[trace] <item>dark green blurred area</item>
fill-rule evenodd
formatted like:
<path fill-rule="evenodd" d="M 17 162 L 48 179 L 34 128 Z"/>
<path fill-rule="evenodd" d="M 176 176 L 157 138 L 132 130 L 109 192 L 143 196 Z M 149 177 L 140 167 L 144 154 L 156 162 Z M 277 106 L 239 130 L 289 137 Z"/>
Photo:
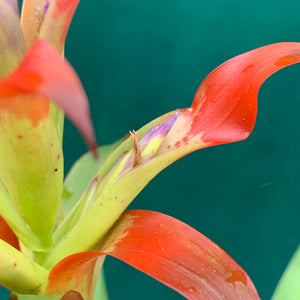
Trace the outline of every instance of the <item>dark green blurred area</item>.
<path fill-rule="evenodd" d="M 150 1 L 124 0 L 82 0 L 71 27 L 66 46 L 66 56 L 78 72 L 89 97 L 99 144 L 111 143 L 133 129 L 137 129 L 157 116 L 177 108 L 190 106 L 197 87 L 209 72 L 227 59 L 257 47 L 280 41 L 300 41 L 300 4 L 299 0 L 248 1 L 154 0 Z M 295 65 L 273 75 L 262 87 L 259 94 L 259 111 L 255 130 L 247 141 L 200 150 L 182 159 L 167 169 L 152 181 L 138 197 L 130 207 L 160 211 L 182 220 L 207 236 L 221 247 L 246 270 L 256 286 L 262 299 L 270 299 L 274 288 L 299 242 L 300 230 L 299 150 L 300 78 L 300 65 Z M 114 259 L 108 259 L 105 265 L 110 299 L 181 299 L 183 298 L 154 280 Z M 66 171 L 86 149 L 77 131 L 67 121 L 64 144 Z"/>

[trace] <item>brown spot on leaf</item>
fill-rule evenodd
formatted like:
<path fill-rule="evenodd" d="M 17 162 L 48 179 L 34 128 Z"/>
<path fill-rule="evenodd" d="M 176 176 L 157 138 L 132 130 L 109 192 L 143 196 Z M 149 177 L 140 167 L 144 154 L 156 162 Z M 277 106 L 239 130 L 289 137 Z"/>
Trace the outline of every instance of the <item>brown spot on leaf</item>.
<path fill-rule="evenodd" d="M 232 283 L 235 287 L 235 283 L 238 281 L 242 282 L 245 286 L 247 283 L 247 278 L 244 272 L 241 272 L 243 271 L 236 269 L 238 270 L 235 270 L 231 271 L 231 273 L 230 278 L 229 276 L 226 280 L 226 282 Z"/>
<path fill-rule="evenodd" d="M 18 300 L 18 296 L 15 294 L 13 293 L 10 295 L 8 300 Z"/>
<path fill-rule="evenodd" d="M 284 56 L 278 59 L 274 64 L 275 66 L 282 67 L 286 66 L 290 64 L 296 63 L 298 60 L 295 56 L 291 55 L 286 55 L 288 56 Z"/>
<path fill-rule="evenodd" d="M 61 300 L 84 300 L 84 299 L 79 292 L 72 290 L 69 291 L 62 296 Z"/>
<path fill-rule="evenodd" d="M 244 68 L 242 72 L 246 72 L 254 66 L 253 64 L 249 64 L 248 66 Z"/>

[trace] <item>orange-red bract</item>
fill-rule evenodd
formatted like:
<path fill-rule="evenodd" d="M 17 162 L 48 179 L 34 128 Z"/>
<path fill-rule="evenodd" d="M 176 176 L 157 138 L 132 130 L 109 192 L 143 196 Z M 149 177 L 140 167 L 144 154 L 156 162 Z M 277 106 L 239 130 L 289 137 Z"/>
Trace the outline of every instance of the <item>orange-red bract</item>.
<path fill-rule="evenodd" d="M 236 141 L 244 139 L 251 133 L 255 123 L 257 107 L 257 97 L 259 89 L 265 80 L 275 72 L 289 65 L 299 62 L 300 58 L 300 43 L 285 42 L 287 43 L 281 43 L 273 44 L 258 48 L 240 55 L 222 64 L 207 76 L 198 89 L 194 98 L 192 106 L 195 115 L 191 127 L 190 134 L 203 132 L 202 139 L 205 142 L 217 144 L 219 143 Z"/>
<path fill-rule="evenodd" d="M 90 288 L 87 284 L 92 281 L 92 269 L 98 257 L 108 254 L 120 259 L 155 278 L 178 292 L 189 299 L 260 299 L 251 280 L 243 269 L 219 247 L 207 238 L 189 226 L 169 216 L 157 212 L 140 210 L 125 212 L 100 244 L 96 246 L 100 251 L 83 252 L 72 255 L 64 259 L 53 268 L 49 275 L 48 292 L 59 292 L 66 288 L 77 290 L 84 295 L 89 294 Z M 82 283 L 85 288 L 82 290 L 78 282 Z"/>
<path fill-rule="evenodd" d="M 35 118 L 42 118 L 48 115 L 48 107 L 45 103 L 45 99 L 48 99 L 52 101 L 61 107 L 81 132 L 85 138 L 90 149 L 95 150 L 96 146 L 94 131 L 91 121 L 89 107 L 87 98 L 80 81 L 77 75 L 73 69 L 47 41 L 39 39 L 34 44 L 18 68 L 11 74 L 0 82 L 0 100 L 2 109 L 6 110 L 10 110 L 21 117 L 26 117 L 34 123 L 38 123 L 40 120 Z M 26 99 L 26 103 L 19 110 L 20 104 L 14 105 L 14 96 L 19 96 L 23 94 L 28 95 L 32 94 L 33 104 Z M 43 99 L 35 99 L 37 95 L 46 98 Z M 29 115 L 25 115 L 28 110 Z"/>
<path fill-rule="evenodd" d="M 19 243 L 19 241 L 17 237 L 13 231 L 6 222 L 0 214 L 0 239 L 4 240 L 6 242 L 17 249 L 20 250 Z"/>

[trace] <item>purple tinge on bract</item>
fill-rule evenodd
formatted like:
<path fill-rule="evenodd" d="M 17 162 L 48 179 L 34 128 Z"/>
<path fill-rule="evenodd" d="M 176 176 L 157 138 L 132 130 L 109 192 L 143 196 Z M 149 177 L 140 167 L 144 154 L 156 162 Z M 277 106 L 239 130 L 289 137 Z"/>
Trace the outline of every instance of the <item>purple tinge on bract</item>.
<path fill-rule="evenodd" d="M 44 18 L 46 14 L 50 4 L 49 0 L 46 0 L 44 6 L 43 12 L 43 16 Z"/>
<path fill-rule="evenodd" d="M 19 9 L 18 2 L 17 0 L 5 0 L 5 1 L 9 6 L 13 8 L 16 13 L 19 13 Z"/>
<path fill-rule="evenodd" d="M 158 136 L 161 136 L 162 138 L 166 137 L 169 132 L 177 119 L 179 114 L 179 110 L 177 110 L 175 114 L 169 119 L 161 125 L 157 125 L 151 128 L 143 137 L 140 141 L 139 143 L 141 151 L 145 148 L 152 139 Z"/>
<path fill-rule="evenodd" d="M 155 154 L 159 148 L 163 141 L 166 136 L 167 136 L 178 117 L 179 113 L 178 109 L 175 114 L 161 125 L 156 125 L 146 132 L 146 133 L 139 142 L 139 146 L 142 157 L 143 163 L 148 162 Z M 134 154 L 132 151 L 128 153 L 123 153 L 123 157 L 118 160 L 118 164 L 124 159 L 126 159 L 124 166 L 120 172 L 118 176 L 122 175 L 133 168 L 132 159 Z M 147 147 L 148 146 L 148 150 L 145 150 Z M 148 154 L 145 156 L 145 152 Z M 124 157 L 128 154 L 126 158 Z M 151 144 L 155 140 L 155 142 Z"/>

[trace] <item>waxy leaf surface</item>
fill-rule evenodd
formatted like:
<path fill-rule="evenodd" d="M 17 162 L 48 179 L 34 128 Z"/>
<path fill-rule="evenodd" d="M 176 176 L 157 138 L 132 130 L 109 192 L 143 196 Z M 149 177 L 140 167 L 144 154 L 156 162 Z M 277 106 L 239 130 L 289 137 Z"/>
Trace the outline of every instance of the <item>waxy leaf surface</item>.
<path fill-rule="evenodd" d="M 59 291 L 58 287 L 66 285 L 76 290 L 75 282 L 80 282 L 81 275 L 86 280 L 86 275 L 83 276 L 82 268 L 88 268 L 92 277 L 93 265 L 98 257 L 103 257 L 108 254 L 118 258 L 153 277 L 175 290 L 187 298 L 196 300 L 203 299 L 229 299 L 236 300 L 259 299 L 256 289 L 248 276 L 242 268 L 221 249 L 211 241 L 191 227 L 169 216 L 156 212 L 137 210 L 125 212 L 101 242 L 94 249 L 101 250 L 80 253 L 67 257 L 56 265 L 49 274 L 48 285 L 48 292 Z"/>

